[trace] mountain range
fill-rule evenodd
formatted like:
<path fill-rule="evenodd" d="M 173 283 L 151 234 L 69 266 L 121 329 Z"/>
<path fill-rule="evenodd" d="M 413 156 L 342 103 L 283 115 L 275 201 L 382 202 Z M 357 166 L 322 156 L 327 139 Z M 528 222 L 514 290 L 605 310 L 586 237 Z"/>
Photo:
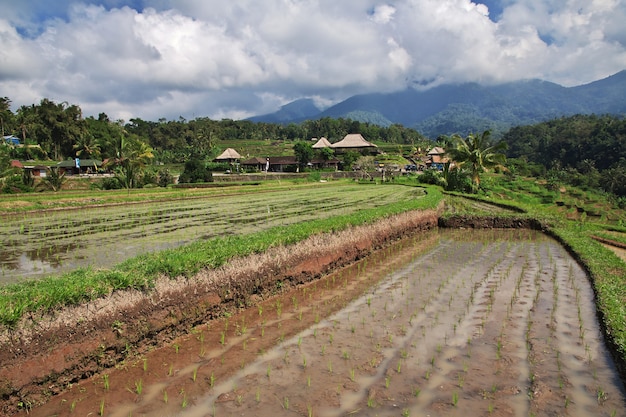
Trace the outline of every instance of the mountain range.
<path fill-rule="evenodd" d="M 416 129 L 429 138 L 456 133 L 464 135 L 491 129 L 494 136 L 498 136 L 515 126 L 532 124 L 551 119 L 578 114 L 601 114 L 626 115 L 626 69 L 607 78 L 576 87 L 566 87 L 550 82 L 535 79 L 488 86 L 475 83 L 447 84 L 422 91 L 411 88 L 391 93 L 375 93 L 356 95 L 325 109 L 319 109 L 311 99 L 302 99 L 286 104 L 277 112 L 247 119 L 256 122 L 288 124 L 328 117 L 350 119 L 385 126 L 397 124 Z"/>

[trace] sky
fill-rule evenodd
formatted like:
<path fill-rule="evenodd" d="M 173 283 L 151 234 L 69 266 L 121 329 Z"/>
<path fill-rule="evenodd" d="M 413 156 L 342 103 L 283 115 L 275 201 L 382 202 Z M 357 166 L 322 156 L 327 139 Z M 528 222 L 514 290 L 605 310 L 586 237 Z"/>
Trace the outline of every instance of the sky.
<path fill-rule="evenodd" d="M 10 98 L 13 112 L 22 105 L 38 104 L 43 98 L 80 106 L 86 118 L 104 112 L 113 120 L 175 120 L 202 117 L 239 119 L 277 111 L 280 106 L 300 98 L 310 98 L 323 108 L 356 94 L 397 91 L 408 88 L 425 89 L 445 83 L 477 82 L 488 84 L 535 78 L 573 87 L 607 77 L 626 68 L 626 0 L 407 0 L 0 0 L 0 97 Z"/>

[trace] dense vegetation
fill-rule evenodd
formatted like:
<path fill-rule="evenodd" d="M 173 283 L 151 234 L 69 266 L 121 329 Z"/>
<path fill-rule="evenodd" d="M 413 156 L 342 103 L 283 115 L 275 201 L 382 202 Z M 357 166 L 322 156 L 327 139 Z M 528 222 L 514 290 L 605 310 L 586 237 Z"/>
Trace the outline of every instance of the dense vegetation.
<path fill-rule="evenodd" d="M 562 183 L 578 186 L 588 189 L 599 188 L 618 196 L 626 196 L 626 119 L 609 116 L 585 116 L 579 115 L 549 121 L 530 126 L 515 127 L 505 134 L 502 140 L 508 144 L 507 157 L 516 159 L 512 167 L 522 168 L 519 173 L 544 176 L 555 185 Z"/>
<path fill-rule="evenodd" d="M 284 125 L 268 123 L 256 123 L 244 120 L 238 121 L 226 119 L 218 121 L 204 117 L 188 120 L 181 117 L 177 120 L 146 121 L 139 118 L 133 118 L 126 122 L 121 120 L 113 121 L 103 112 L 96 118 L 90 116 L 84 119 L 80 107 L 43 99 L 38 105 L 22 106 L 14 113 L 10 111 L 10 98 L 0 98 L 0 119 L 2 123 L 2 135 L 16 135 L 24 144 L 39 145 L 40 147 L 25 147 L 17 149 L 13 156 L 18 159 L 43 159 L 48 157 L 56 161 L 78 157 L 83 158 L 109 158 L 116 155 L 122 137 L 143 142 L 154 150 L 155 160 L 165 163 L 184 163 L 192 154 L 204 158 L 215 157 L 220 149 L 218 143 L 225 140 L 248 141 L 286 141 L 309 140 L 315 137 L 327 137 L 331 142 L 341 140 L 347 133 L 361 133 L 371 141 L 414 145 L 427 140 L 416 131 L 399 125 L 386 127 L 344 119 L 327 118 Z"/>
<path fill-rule="evenodd" d="M 172 182 L 172 175 L 164 169 L 143 170 L 157 163 L 182 164 L 193 160 L 195 164 L 189 176 L 190 182 L 202 180 L 210 174 L 202 173 L 208 162 L 226 147 L 236 147 L 242 155 L 263 156 L 269 146 L 277 155 L 296 154 L 302 166 L 314 156 L 302 145 L 314 137 L 325 137 L 334 142 L 349 133 L 362 133 L 368 140 L 380 143 L 380 149 L 388 153 L 406 154 L 431 146 L 432 142 L 416 131 L 399 125 L 382 126 L 345 119 L 324 118 L 285 125 L 272 123 L 226 120 L 215 121 L 208 118 L 148 121 L 134 118 L 127 122 L 110 120 L 106 114 L 84 118 L 80 107 L 43 99 L 38 105 L 22 106 L 14 113 L 10 110 L 10 98 L 0 98 L 0 119 L 3 136 L 11 134 L 19 138 L 26 146 L 14 147 L 0 146 L 0 178 L 5 178 L 3 190 L 31 191 L 34 183 L 32 178 L 10 173 L 9 159 L 59 160 L 76 158 L 109 160 L 107 167 L 117 173 L 114 179 L 103 181 L 102 188 L 126 188 L 141 187 L 147 184 L 166 185 Z M 502 138 L 507 145 L 508 168 L 512 173 L 545 177 L 556 189 L 562 183 L 590 189 L 601 189 L 618 197 L 626 197 L 626 119 L 612 116 L 584 116 L 578 115 L 510 129 Z M 450 189 L 471 190 L 467 179 L 453 172 L 443 174 Z M 58 190 L 64 180 L 52 177 L 41 184 L 45 189 Z M 438 137 L 437 143 L 445 147 L 455 141 L 447 137 Z M 348 154 L 349 161 L 342 161 L 348 166 L 357 158 Z M 442 182 L 437 177 L 427 182 Z M 321 155 L 329 159 L 333 155 Z"/>

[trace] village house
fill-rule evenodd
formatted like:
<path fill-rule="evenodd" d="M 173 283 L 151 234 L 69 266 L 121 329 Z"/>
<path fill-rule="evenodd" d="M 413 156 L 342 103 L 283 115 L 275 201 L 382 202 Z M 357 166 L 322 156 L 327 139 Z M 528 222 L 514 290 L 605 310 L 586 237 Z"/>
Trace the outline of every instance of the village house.
<path fill-rule="evenodd" d="M 59 168 L 59 172 L 68 175 L 95 174 L 99 172 L 98 171 L 102 166 L 102 161 L 93 159 L 80 159 L 76 158 L 76 159 L 65 160 L 60 162 L 55 165 Z"/>

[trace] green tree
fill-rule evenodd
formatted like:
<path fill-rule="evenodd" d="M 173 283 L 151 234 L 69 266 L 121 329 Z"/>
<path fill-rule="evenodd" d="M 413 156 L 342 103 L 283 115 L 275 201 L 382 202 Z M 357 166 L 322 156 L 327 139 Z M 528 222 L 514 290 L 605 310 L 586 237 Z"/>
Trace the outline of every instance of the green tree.
<path fill-rule="evenodd" d="M 10 109 L 11 101 L 8 97 L 0 97 L 0 127 L 1 135 L 4 136 L 11 132 L 13 128 L 13 122 L 14 116 Z"/>
<path fill-rule="evenodd" d="M 332 148 L 328 147 L 324 147 L 319 150 L 319 154 L 322 160 L 327 161 L 328 161 L 334 157 L 334 151 Z"/>
<path fill-rule="evenodd" d="M 348 151 L 343 154 L 343 158 L 342 169 L 345 171 L 352 169 L 352 167 L 356 160 L 361 156 L 358 152 L 352 151 Z"/>
<path fill-rule="evenodd" d="M 122 135 L 118 141 L 115 157 L 109 159 L 105 165 L 105 167 L 113 169 L 119 182 L 123 188 L 131 189 L 137 187 L 141 175 L 146 166 L 150 163 L 154 156 L 152 148 L 144 142 L 135 138 Z"/>
<path fill-rule="evenodd" d="M 471 134 L 465 139 L 457 135 L 452 136 L 453 147 L 446 150 L 447 154 L 456 165 L 457 169 L 466 170 L 468 171 L 475 189 L 480 186 L 480 175 L 492 169 L 503 168 L 507 157 L 502 153 L 506 148 L 506 143 L 501 141 L 495 144 L 492 143 L 489 129 L 481 134 Z"/>
<path fill-rule="evenodd" d="M 306 167 L 307 164 L 310 163 L 314 155 L 314 151 L 311 143 L 306 142 L 302 141 L 297 141 L 293 147 L 296 159 L 300 167 Z"/>
<path fill-rule="evenodd" d="M 40 183 L 43 188 L 51 190 L 55 192 L 59 191 L 64 183 L 66 179 L 65 172 L 61 172 L 57 167 L 50 167 L 47 172 L 45 177 L 42 178 Z"/>
<path fill-rule="evenodd" d="M 206 167 L 203 161 L 199 157 L 195 156 L 185 162 L 184 169 L 179 178 L 179 183 L 191 183 L 212 182 L 213 180 L 212 174 Z"/>
<path fill-rule="evenodd" d="M 79 137 L 73 147 L 76 152 L 76 156 L 87 159 L 100 157 L 100 145 L 93 135 L 89 133 Z"/>

